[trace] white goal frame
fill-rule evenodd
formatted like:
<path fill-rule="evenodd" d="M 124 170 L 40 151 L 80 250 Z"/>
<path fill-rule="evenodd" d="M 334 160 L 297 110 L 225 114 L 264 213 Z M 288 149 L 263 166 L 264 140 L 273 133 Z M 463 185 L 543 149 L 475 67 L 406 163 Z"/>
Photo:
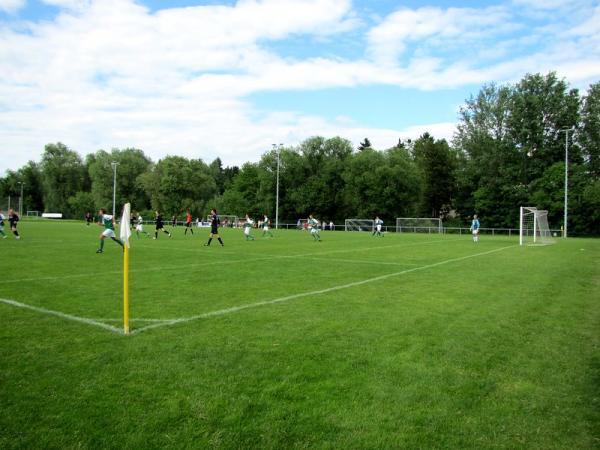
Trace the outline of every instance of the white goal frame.
<path fill-rule="evenodd" d="M 38 211 L 28 211 L 30 210 L 26 211 L 26 216 L 29 217 L 38 217 L 40 216 L 40 212 Z"/>
<path fill-rule="evenodd" d="M 345 231 L 362 231 L 373 232 L 375 228 L 374 220 L 370 219 L 345 219 L 345 223 L 344 228 Z"/>
<path fill-rule="evenodd" d="M 237 228 L 239 224 L 239 220 L 238 216 L 232 215 L 222 215 L 218 214 L 218 215 L 220 222 L 220 226 L 223 227 Z M 210 224 L 212 220 L 212 215 L 209 214 L 207 217 L 208 223 Z M 225 220 L 227 220 L 227 225 L 223 225 Z"/>
<path fill-rule="evenodd" d="M 401 217 L 396 219 L 396 232 L 414 232 L 441 233 L 443 232 L 442 221 L 440 218 L 411 218 Z"/>
<path fill-rule="evenodd" d="M 520 207 L 519 222 L 519 245 L 547 245 L 555 243 L 551 231 L 549 227 L 547 218 L 548 214 L 548 210 L 539 210 L 534 207 Z M 528 244 L 527 242 L 530 237 L 533 242 Z"/>

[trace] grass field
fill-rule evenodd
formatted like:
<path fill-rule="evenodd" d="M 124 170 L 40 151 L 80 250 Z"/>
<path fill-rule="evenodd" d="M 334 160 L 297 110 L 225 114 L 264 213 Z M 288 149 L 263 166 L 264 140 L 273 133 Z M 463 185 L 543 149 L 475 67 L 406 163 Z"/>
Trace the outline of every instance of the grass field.
<path fill-rule="evenodd" d="M 177 227 L 171 240 L 164 234 L 157 240 L 133 238 L 131 256 L 131 296 L 132 336 L 120 335 L 122 311 L 122 249 L 107 241 L 104 254 L 96 255 L 98 228 L 79 223 L 21 222 L 22 240 L 0 240 L 3 262 L 0 283 L 0 449 L 15 448 L 312 448 L 376 449 L 393 448 L 597 448 L 600 444 L 600 239 L 569 239 L 546 247 L 518 247 L 516 238 L 485 236 L 475 245 L 468 236 L 391 234 L 379 239 L 363 233 L 322 232 L 323 242 L 315 244 L 305 231 L 279 231 L 274 238 L 245 242 L 240 230 L 226 230 L 223 235 L 226 246 L 203 247 L 207 232 L 203 230 L 190 237 Z"/>

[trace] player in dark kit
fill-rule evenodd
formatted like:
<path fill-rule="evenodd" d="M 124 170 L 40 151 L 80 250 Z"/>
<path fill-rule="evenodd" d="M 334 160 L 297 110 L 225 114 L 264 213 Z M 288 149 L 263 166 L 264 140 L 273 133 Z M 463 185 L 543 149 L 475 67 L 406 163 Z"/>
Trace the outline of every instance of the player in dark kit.
<path fill-rule="evenodd" d="M 225 246 L 218 232 L 218 228 L 220 223 L 220 220 L 215 209 L 211 209 L 211 232 L 207 243 L 204 244 L 204 246 L 210 246 L 212 239 L 216 236 L 221 245 L 221 246 Z"/>
<path fill-rule="evenodd" d="M 17 224 L 19 220 L 19 217 L 13 209 L 11 207 L 8 212 L 8 219 L 10 226 L 11 230 L 17 239 L 20 239 L 20 236 L 17 230 Z"/>
<path fill-rule="evenodd" d="M 93 218 L 90 212 L 86 212 L 85 217 L 85 219 L 87 226 L 90 226 L 93 220 Z"/>
<path fill-rule="evenodd" d="M 164 229 L 164 226 L 162 217 L 158 211 L 155 212 L 156 215 L 155 218 L 155 224 L 156 228 L 155 229 L 155 237 L 152 239 L 157 239 L 159 231 L 163 231 L 165 233 L 170 237 L 171 237 L 171 233 Z"/>

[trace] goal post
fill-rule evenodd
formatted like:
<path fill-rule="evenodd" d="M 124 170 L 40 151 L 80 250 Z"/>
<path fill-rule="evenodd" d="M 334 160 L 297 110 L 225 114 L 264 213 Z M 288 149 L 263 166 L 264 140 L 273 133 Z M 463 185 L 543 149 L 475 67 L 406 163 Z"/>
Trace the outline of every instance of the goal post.
<path fill-rule="evenodd" d="M 361 231 L 374 232 L 374 220 L 370 219 L 345 219 L 345 231 Z"/>
<path fill-rule="evenodd" d="M 556 243 L 549 228 L 548 219 L 548 210 L 539 210 L 534 207 L 520 207 L 519 222 L 519 245 L 546 245 Z"/>
<path fill-rule="evenodd" d="M 396 232 L 434 233 L 443 233 L 442 222 L 441 218 L 406 218 L 402 217 L 400 218 L 396 218 Z"/>

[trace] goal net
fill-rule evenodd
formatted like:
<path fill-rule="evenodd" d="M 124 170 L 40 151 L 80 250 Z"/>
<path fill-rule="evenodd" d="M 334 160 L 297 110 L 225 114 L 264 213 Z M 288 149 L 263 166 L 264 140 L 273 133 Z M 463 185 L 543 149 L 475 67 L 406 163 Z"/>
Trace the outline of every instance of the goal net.
<path fill-rule="evenodd" d="M 548 210 L 539 210 L 534 207 L 520 207 L 519 241 L 520 245 L 546 245 L 556 243 L 549 228 L 547 216 L 548 216 Z"/>
<path fill-rule="evenodd" d="M 345 231 L 361 231 L 374 232 L 374 220 L 366 219 L 345 219 Z"/>
<path fill-rule="evenodd" d="M 396 232 L 442 233 L 443 229 L 441 219 L 437 218 L 396 218 Z"/>
<path fill-rule="evenodd" d="M 239 220 L 238 216 L 232 215 L 221 215 L 217 216 L 219 217 L 221 227 L 227 227 L 231 228 L 238 227 L 239 225 Z M 208 215 L 207 218 L 208 223 L 210 223 L 212 219 L 212 215 Z"/>
<path fill-rule="evenodd" d="M 40 214 L 39 211 L 26 211 L 27 218 L 28 217 L 39 217 Z"/>

